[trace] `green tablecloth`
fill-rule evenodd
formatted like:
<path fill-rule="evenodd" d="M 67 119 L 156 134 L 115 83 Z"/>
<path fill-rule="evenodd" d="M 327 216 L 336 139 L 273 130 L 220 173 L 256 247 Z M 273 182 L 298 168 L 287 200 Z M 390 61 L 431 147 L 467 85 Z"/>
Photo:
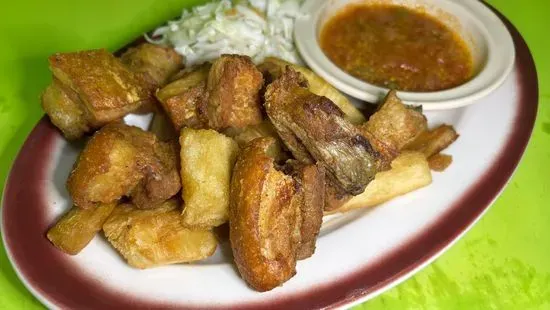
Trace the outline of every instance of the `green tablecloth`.
<path fill-rule="evenodd" d="M 514 177 L 495 204 L 479 223 L 462 239 L 435 262 L 401 285 L 358 307 L 370 309 L 550 309 L 550 63 L 550 2 L 546 0 L 491 0 L 490 2 L 512 21 L 524 36 L 535 58 L 540 80 L 540 107 L 533 137 L 521 164 Z M 166 20 L 178 15 L 182 7 L 202 2 L 198 0 L 144 0 L 140 1 L 116 0 L 76 1 L 68 0 L 28 1 L 9 1 L 0 8 L 0 189 L 2 189 L 10 166 L 25 138 L 42 114 L 39 104 L 39 95 L 50 81 L 46 57 L 55 52 L 105 47 L 114 50 Z M 0 245 L 0 309 L 43 308 L 40 304 L 24 287 L 15 274 L 6 256 L 4 248 Z"/>

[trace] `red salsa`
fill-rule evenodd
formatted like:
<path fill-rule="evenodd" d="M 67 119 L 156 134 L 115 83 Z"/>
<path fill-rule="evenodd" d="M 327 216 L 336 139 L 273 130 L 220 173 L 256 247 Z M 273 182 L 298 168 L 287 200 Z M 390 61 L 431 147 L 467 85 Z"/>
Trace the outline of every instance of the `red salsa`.
<path fill-rule="evenodd" d="M 325 54 L 339 67 L 353 76 L 365 81 L 379 86 L 406 91 L 426 92 L 448 89 L 462 84 L 469 80 L 473 73 L 472 57 L 469 48 L 460 36 L 436 18 L 425 13 L 401 6 L 391 5 L 350 5 L 329 20 L 324 26 L 320 35 L 320 45 Z"/>

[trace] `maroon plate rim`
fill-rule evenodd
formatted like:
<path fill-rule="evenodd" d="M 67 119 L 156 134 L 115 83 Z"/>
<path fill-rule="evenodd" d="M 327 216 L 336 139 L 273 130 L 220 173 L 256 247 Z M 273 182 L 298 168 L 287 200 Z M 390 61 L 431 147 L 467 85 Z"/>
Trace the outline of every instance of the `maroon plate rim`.
<path fill-rule="evenodd" d="M 484 213 L 506 185 L 517 167 L 526 148 L 534 126 L 538 107 L 538 83 L 535 65 L 527 45 L 519 32 L 504 16 L 491 7 L 494 12 L 503 20 L 513 37 L 516 49 L 516 67 L 519 96 L 518 110 L 508 140 L 491 167 L 448 211 L 429 227 L 376 262 L 334 281 L 311 289 L 305 292 L 285 296 L 272 301 L 229 305 L 233 308 L 250 309 L 261 307 L 265 309 L 293 309 L 332 308 L 356 302 L 398 280 L 409 276 L 416 270 L 427 264 L 456 240 Z M 105 309 L 126 308 L 228 308 L 220 304 L 204 305 L 174 305 L 150 300 L 108 289 L 98 281 L 89 278 L 67 256 L 54 248 L 43 235 L 46 230 L 44 188 L 48 167 L 55 144 L 60 135 L 47 118 L 43 117 L 28 137 L 14 162 L 5 186 L 2 204 L 1 224 L 3 241 L 12 265 L 27 288 L 46 305 L 61 308 L 101 308 Z"/>

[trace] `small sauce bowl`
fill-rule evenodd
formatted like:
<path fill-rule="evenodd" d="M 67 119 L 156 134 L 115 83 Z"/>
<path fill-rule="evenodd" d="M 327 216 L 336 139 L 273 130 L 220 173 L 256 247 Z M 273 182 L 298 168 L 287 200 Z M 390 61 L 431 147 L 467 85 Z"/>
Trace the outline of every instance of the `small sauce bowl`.
<path fill-rule="evenodd" d="M 405 103 L 415 105 L 422 105 L 425 110 L 439 110 L 457 108 L 471 104 L 486 96 L 501 85 L 512 70 L 515 58 L 515 50 L 513 40 L 502 21 L 486 6 L 477 0 L 464 0 L 460 1 L 442 0 L 329 0 L 325 1 L 313 0 L 306 0 L 301 9 L 303 14 L 296 20 L 295 29 L 295 39 L 298 50 L 310 68 L 330 83 L 343 92 L 358 99 L 370 102 L 377 102 L 387 93 L 388 89 L 358 79 L 342 70 L 329 59 L 322 50 L 319 43 L 319 37 L 324 24 L 348 5 L 353 4 L 383 4 L 398 5 L 423 12 L 436 18 L 460 36 L 468 46 L 472 55 L 474 72 L 472 78 L 463 84 L 456 87 L 440 91 L 426 92 L 416 92 L 398 91 L 398 95 Z"/>

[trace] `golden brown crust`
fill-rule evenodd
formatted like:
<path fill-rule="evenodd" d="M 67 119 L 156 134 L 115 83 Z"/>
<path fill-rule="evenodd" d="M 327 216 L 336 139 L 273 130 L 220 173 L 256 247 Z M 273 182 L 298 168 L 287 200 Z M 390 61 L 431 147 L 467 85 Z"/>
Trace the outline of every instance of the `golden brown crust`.
<path fill-rule="evenodd" d="M 173 199 L 165 202 L 157 208 L 144 210 L 138 209 L 130 204 L 118 205 L 102 227 L 108 240 L 121 254 L 131 266 L 142 269 L 163 265 L 196 261 L 206 258 L 214 253 L 217 246 L 217 241 L 213 232 L 209 230 L 190 230 L 181 223 L 179 203 Z"/>
<path fill-rule="evenodd" d="M 369 118 L 369 121 L 358 126 L 358 128 L 363 135 L 370 143 L 379 155 L 376 159 L 377 171 L 383 171 L 389 169 L 392 161 L 399 155 L 404 146 L 408 144 L 419 136 L 427 127 L 427 120 L 423 114 L 409 107 L 405 106 L 397 96 L 395 91 L 391 90 L 387 95 L 377 111 Z"/>
<path fill-rule="evenodd" d="M 60 82 L 54 77 L 52 82 L 43 93 L 41 100 L 43 109 L 50 119 L 53 124 L 62 131 L 63 134 L 67 139 L 72 140 L 79 138 L 85 133 L 90 131 L 90 126 L 88 123 L 86 115 L 81 106 L 81 104 L 77 94 L 73 91 L 62 86 Z"/>
<path fill-rule="evenodd" d="M 308 82 L 308 89 L 313 93 L 317 95 L 326 97 L 329 99 L 341 109 L 345 115 L 344 117 L 353 124 L 360 124 L 366 121 L 364 115 L 354 106 L 350 102 L 346 96 L 341 93 L 329 83 L 308 68 L 297 65 L 275 57 L 267 57 L 262 64 L 257 67 L 262 73 L 267 84 L 268 84 L 280 77 L 288 66 L 289 67 L 302 74 Z"/>
<path fill-rule="evenodd" d="M 157 92 L 156 96 L 172 122 L 175 128 L 178 132 L 184 127 L 188 127 L 198 129 L 207 127 L 207 120 L 205 115 L 200 115 L 203 111 L 207 100 L 206 83 L 210 66 L 204 65 L 193 71 L 185 74 L 179 79 L 172 82 Z"/>
<path fill-rule="evenodd" d="M 406 145 L 418 137 L 421 133 L 427 129 L 427 120 L 423 114 L 405 106 L 397 96 L 395 91 L 391 90 L 387 95 L 377 112 L 369 118 L 369 121 L 362 125 L 363 130 L 374 136 L 384 147 L 398 152 Z"/>
<path fill-rule="evenodd" d="M 301 215 L 300 216 L 301 221 L 300 230 L 300 244 L 297 250 L 297 259 L 301 260 L 312 256 L 315 250 L 316 240 L 322 224 L 323 211 L 325 203 L 325 172 L 323 168 L 315 165 L 305 165 L 293 160 L 289 160 L 285 165 L 284 171 L 293 176 L 297 183 L 297 194 L 300 206 Z"/>
<path fill-rule="evenodd" d="M 164 86 L 170 77 L 183 67 L 183 57 L 176 52 L 172 47 L 165 47 L 148 43 L 143 43 L 136 47 L 133 47 L 129 49 L 120 57 L 121 61 L 133 71 L 144 75 L 147 80 L 152 84 L 158 87 Z"/>
<path fill-rule="evenodd" d="M 307 164 L 317 163 L 325 168 L 328 176 L 350 194 L 359 194 L 374 177 L 376 170 L 376 153 L 368 141 L 355 126 L 343 118 L 343 112 L 333 103 L 329 99 L 315 95 L 303 87 L 306 81 L 300 74 L 288 67 L 281 77 L 267 87 L 265 98 L 266 111 L 281 138 L 297 160 Z"/>
<path fill-rule="evenodd" d="M 260 105 L 260 90 L 263 85 L 263 77 L 261 73 L 252 62 L 251 57 L 235 55 L 223 55 L 213 63 L 208 77 L 207 88 L 209 95 L 206 111 L 208 118 L 209 127 L 217 130 L 221 130 L 230 127 L 242 128 L 251 125 L 259 124 L 262 120 L 262 115 Z"/>
<path fill-rule="evenodd" d="M 230 240 L 236 265 L 241 275 L 250 286 L 259 291 L 268 291 L 280 285 L 292 277 L 296 272 L 296 251 L 299 244 L 299 205 L 292 202 L 296 189 L 295 180 L 274 168 L 274 158 L 269 155 L 275 142 L 273 138 L 258 138 L 249 143 L 242 151 L 238 158 L 235 166 L 231 185 L 230 216 Z"/>
<path fill-rule="evenodd" d="M 435 154 L 428 158 L 428 163 L 431 170 L 439 172 L 442 172 L 448 168 L 452 163 L 452 156 L 438 153 L 439 154 Z"/>
<path fill-rule="evenodd" d="M 143 179 L 130 194 L 133 204 L 139 208 L 153 208 L 180 191 L 181 187 L 181 183 L 179 173 L 179 163 L 178 158 L 179 146 L 176 141 L 172 141 L 164 143 L 157 141 L 153 144 L 153 150 L 146 160 L 155 164 L 148 163 L 142 170 L 144 175 Z"/>
<path fill-rule="evenodd" d="M 94 207 L 98 203 L 108 203 L 117 201 L 123 196 L 135 195 L 136 199 L 134 202 L 140 206 L 149 206 L 155 203 L 161 202 L 173 196 L 179 191 L 181 184 L 176 166 L 178 161 L 175 147 L 159 141 L 154 134 L 146 132 L 138 128 L 122 124 L 109 124 L 96 133 L 87 144 L 76 163 L 67 181 L 67 187 L 75 205 L 85 209 Z"/>
<path fill-rule="evenodd" d="M 184 127 L 188 127 L 198 129 L 206 127 L 199 116 L 199 112 L 198 107 L 200 107 L 205 99 L 205 83 L 200 83 L 183 94 L 174 96 L 168 99 L 164 103 L 164 107 L 169 114 L 176 131 L 180 130 Z"/>
<path fill-rule="evenodd" d="M 108 122 L 121 117 L 139 107 L 142 103 L 151 99 L 153 90 L 152 86 L 137 74 L 128 69 L 116 58 L 104 49 L 69 53 L 57 53 L 49 58 L 50 68 L 57 79 L 78 94 L 85 108 L 91 117 L 90 123 L 95 124 Z"/>
<path fill-rule="evenodd" d="M 449 125 L 443 124 L 434 129 L 425 131 L 420 135 L 413 141 L 404 148 L 410 150 L 417 151 L 422 153 L 428 158 L 436 154 L 445 149 L 455 141 L 459 136 L 455 129 Z"/>
<path fill-rule="evenodd" d="M 101 229 L 103 225 L 115 207 L 116 203 L 100 204 L 97 208 L 85 210 L 77 207 L 73 207 L 57 221 L 55 225 L 48 230 L 47 234 L 47 238 L 58 248 L 67 254 L 74 255 L 78 254 L 94 237 Z"/>
<path fill-rule="evenodd" d="M 67 181 L 67 187 L 75 205 L 84 209 L 93 208 L 96 203 L 109 203 L 117 201 L 121 196 L 129 192 L 135 187 L 142 177 L 137 165 L 137 152 L 130 142 L 124 139 L 115 127 L 109 126 L 105 126 L 103 129 L 95 133 L 89 141 L 77 160 L 73 169 Z"/>
<path fill-rule="evenodd" d="M 118 59 L 103 49 L 69 53 L 56 53 L 49 58 L 50 68 L 54 77 L 52 84 L 46 90 L 42 98 L 42 105 L 45 111 L 50 117 L 54 125 L 58 126 L 68 139 L 76 139 L 88 132 L 98 128 L 110 122 L 117 121 L 130 112 L 136 111 L 146 104 L 150 104 L 154 98 L 153 93 L 155 86 L 145 79 L 142 74 L 132 72 Z"/>

